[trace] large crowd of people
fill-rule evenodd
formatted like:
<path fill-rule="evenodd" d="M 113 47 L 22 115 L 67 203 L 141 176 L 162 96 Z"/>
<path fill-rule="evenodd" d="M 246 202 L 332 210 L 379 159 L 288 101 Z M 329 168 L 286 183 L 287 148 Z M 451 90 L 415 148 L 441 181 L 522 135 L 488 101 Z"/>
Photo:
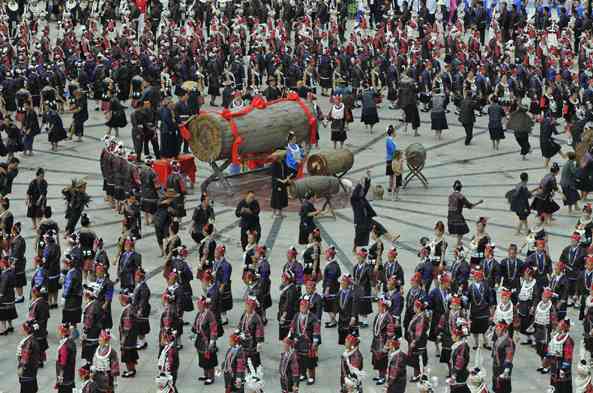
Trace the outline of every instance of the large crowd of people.
<path fill-rule="evenodd" d="M 449 392 L 511 393 L 516 342 L 534 350 L 542 361 L 532 371 L 547 375 L 555 393 L 572 393 L 593 392 L 589 368 L 593 351 L 593 209 L 585 200 L 593 188 L 593 18 L 590 2 L 456 2 L 259 0 L 243 1 L 72 0 L 36 1 L 11 0 L 0 5 L 0 151 L 8 160 L 0 166 L 0 245 L 0 336 L 13 334 L 18 303 L 29 302 L 27 318 L 20 328 L 24 337 L 17 347 L 17 371 L 22 393 L 47 391 L 37 386 L 37 372 L 46 363 L 55 361 L 56 389 L 60 392 L 116 392 L 118 378 L 134 378 L 145 347 L 159 347 L 155 371 L 159 392 L 175 393 L 183 335 L 192 336 L 204 385 L 218 384 L 226 392 L 259 392 L 264 339 L 282 342 L 278 368 L 279 391 L 297 393 L 300 384 L 315 385 L 319 352 L 342 348 L 339 389 L 345 393 L 363 392 L 363 357 L 377 370 L 373 381 L 390 393 L 404 393 L 411 383 L 424 393 L 436 389 L 427 371 L 429 341 L 447 370 Z M 329 125 L 334 148 L 343 148 L 357 109 L 370 135 L 384 113 L 402 114 L 402 131 L 421 135 L 420 111 L 430 112 L 430 126 L 439 141 L 448 130 L 447 113 L 455 112 L 465 132 L 465 145 L 471 145 L 476 118 L 486 116 L 493 150 L 497 151 L 506 134 L 513 131 L 523 160 L 530 154 L 529 133 L 539 123 L 540 148 L 549 172 L 535 190 L 529 190 L 527 172 L 507 197 L 527 236 L 526 245 L 509 244 L 507 257 L 496 261 L 486 218 L 480 218 L 468 245 L 461 240 L 471 232 L 462 210 L 477 207 L 462 194 L 463 182 L 456 180 L 448 202 L 448 223 L 436 222 L 432 239 L 422 238 L 418 251 L 419 264 L 406 279 L 392 235 L 378 221 L 367 196 L 371 186 L 370 172 L 351 190 L 354 230 L 352 271 L 346 271 L 334 245 L 325 243 L 314 219 L 322 213 L 306 194 L 301 207 L 298 240 L 305 252 L 289 247 L 283 267 L 272 273 L 266 246 L 261 243 L 260 203 L 249 191 L 234 210 L 241 230 L 242 265 L 228 262 L 226 245 L 216 238 L 216 216 L 206 191 L 192 213 L 190 246 L 179 237 L 180 221 L 186 214 L 187 179 L 177 158 L 190 150 L 182 136 L 185 123 L 204 108 L 241 109 L 257 96 L 271 101 L 294 93 L 310 101 L 330 99 L 327 114 L 316 105 L 318 121 Z M 65 227 L 62 232 L 52 215 L 45 172 L 41 167 L 27 189 L 27 213 L 36 236 L 27 244 L 10 209 L 11 188 L 21 161 L 33 156 L 35 137 L 45 132 L 54 152 L 66 138 L 83 143 L 89 110 L 104 112 L 106 134 L 100 155 L 106 203 L 124 218 L 116 255 L 107 255 L 100 232 L 92 229 L 85 211 L 90 199 L 84 180 L 75 180 L 62 191 L 67 204 Z M 136 242 L 142 241 L 143 226 L 154 225 L 166 288 L 159 298 L 163 308 L 157 326 L 151 326 L 151 291 Z M 273 159 L 271 207 L 279 217 L 288 204 L 287 186 L 306 160 L 305 151 L 290 134 L 285 153 Z M 559 191 L 571 211 L 583 210 L 564 250 L 550 250 L 546 230 L 559 206 L 552 197 Z M 390 126 L 386 144 L 387 191 L 398 195 L 404 158 Z M 583 329 L 586 356 L 578 360 L 574 346 L 583 339 L 570 334 L 573 323 L 566 316 L 576 307 Z M 48 350 L 49 316 L 61 308 L 57 354 Z M 271 287 L 281 283 L 277 307 L 278 334 L 267 328 L 272 300 Z M 156 158 L 171 159 L 171 172 L 161 185 L 152 164 Z M 493 361 L 486 373 L 469 362 L 485 349 Z M 338 343 L 322 343 L 325 329 L 338 329 Z M 371 337 L 371 354 L 363 354 L 359 348 L 361 334 Z M 234 304 L 232 286 L 245 289 L 244 304 Z M 34 249 L 33 274 L 27 275 L 26 247 Z M 123 132 L 130 123 L 133 150 L 127 149 Z M 228 321 L 231 310 L 245 307 L 239 321 Z M 232 270 L 242 268 L 242 283 L 231 282 Z M 111 316 L 113 298 L 121 303 L 121 315 Z M 566 133 L 568 145 L 564 152 L 555 134 Z M 458 237 L 450 253 L 444 233 Z M 148 343 L 150 329 L 158 329 L 158 343 Z M 225 354 L 216 345 L 226 335 L 229 343 Z M 562 168 L 552 159 L 557 156 L 568 157 Z M 537 215 L 535 227 L 527 226 L 531 212 Z"/>

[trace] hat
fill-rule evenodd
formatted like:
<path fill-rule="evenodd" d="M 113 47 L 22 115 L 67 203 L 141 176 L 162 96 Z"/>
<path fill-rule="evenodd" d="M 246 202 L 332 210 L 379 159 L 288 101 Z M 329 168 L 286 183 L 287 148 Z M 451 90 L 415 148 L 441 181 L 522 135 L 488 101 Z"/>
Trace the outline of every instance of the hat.
<path fill-rule="evenodd" d="M 347 342 L 345 343 L 350 343 L 353 345 L 358 345 L 359 341 L 360 341 L 358 337 L 353 334 L 351 334 L 347 336 L 345 340 Z"/>
<path fill-rule="evenodd" d="M 571 240 L 573 240 L 579 242 L 581 239 L 581 234 L 578 232 L 573 232 L 573 234 L 571 236 Z"/>
<path fill-rule="evenodd" d="M 138 279 L 141 279 L 145 277 L 145 272 L 141 267 L 137 269 L 135 273 L 135 277 Z"/>
<path fill-rule="evenodd" d="M 420 283 L 422 281 L 422 277 L 420 272 L 416 272 L 410 279 L 411 283 Z"/>
<path fill-rule="evenodd" d="M 380 299 L 379 297 L 378 304 L 381 305 L 382 305 L 388 308 L 391 307 L 391 300 L 383 296 Z"/>
<path fill-rule="evenodd" d="M 397 249 L 396 247 L 392 247 L 388 250 L 387 255 L 389 257 L 397 257 L 398 255 Z"/>
<path fill-rule="evenodd" d="M 450 283 L 451 281 L 451 276 L 449 273 L 445 272 L 439 276 L 439 282 L 442 283 Z"/>
<path fill-rule="evenodd" d="M 414 303 L 414 307 L 418 307 L 420 310 L 424 310 L 426 306 L 425 302 L 419 299 L 416 299 Z"/>
<path fill-rule="evenodd" d="M 546 298 L 550 298 L 553 297 L 554 293 L 550 287 L 546 287 L 543 289 L 542 296 Z"/>
<path fill-rule="evenodd" d="M 333 245 L 325 249 L 324 252 L 325 255 L 334 258 L 336 254 L 336 247 Z"/>
<path fill-rule="evenodd" d="M 69 336 L 71 332 L 71 325 L 68 323 L 63 323 L 58 325 L 58 330 L 60 334 L 65 336 Z"/>
<path fill-rule="evenodd" d="M 299 303 L 299 306 L 304 306 L 302 305 L 308 306 L 310 305 L 310 301 L 308 296 L 303 296 L 305 297 L 302 297 Z"/>
<path fill-rule="evenodd" d="M 506 288 L 502 287 L 500 293 L 502 298 L 503 297 L 511 297 L 512 293 L 512 291 Z"/>
<path fill-rule="evenodd" d="M 257 245 L 255 251 L 256 253 L 261 254 L 265 254 L 267 251 L 267 247 L 264 245 Z"/>
<path fill-rule="evenodd" d="M 501 329 L 506 330 L 508 329 L 508 325 L 505 321 L 501 321 L 497 323 L 495 327 L 497 328 L 495 329 Z"/>
<path fill-rule="evenodd" d="M 298 254 L 298 252 L 294 246 L 291 246 L 287 251 L 287 256 L 292 257 L 296 257 Z"/>
<path fill-rule="evenodd" d="M 473 271 L 473 275 L 476 280 L 482 280 L 484 277 L 484 273 L 478 265 Z"/>
<path fill-rule="evenodd" d="M 245 300 L 245 304 L 248 305 L 255 307 L 257 307 L 259 304 L 258 300 L 254 297 L 252 296 L 248 296 Z"/>
<path fill-rule="evenodd" d="M 457 295 L 453 295 L 451 299 L 451 305 L 454 305 L 461 306 L 462 302 L 462 301 L 461 297 Z"/>
<path fill-rule="evenodd" d="M 100 331 L 99 339 L 108 340 L 108 341 L 111 340 L 111 334 L 109 329 L 104 329 Z"/>
<path fill-rule="evenodd" d="M 241 340 L 241 338 L 239 332 L 240 331 L 235 331 L 234 333 L 229 336 L 230 341 L 235 345 L 240 344 Z"/>
<path fill-rule="evenodd" d="M 90 374 L 90 363 L 87 364 L 79 368 L 78 371 L 79 375 L 81 379 L 87 379 Z"/>

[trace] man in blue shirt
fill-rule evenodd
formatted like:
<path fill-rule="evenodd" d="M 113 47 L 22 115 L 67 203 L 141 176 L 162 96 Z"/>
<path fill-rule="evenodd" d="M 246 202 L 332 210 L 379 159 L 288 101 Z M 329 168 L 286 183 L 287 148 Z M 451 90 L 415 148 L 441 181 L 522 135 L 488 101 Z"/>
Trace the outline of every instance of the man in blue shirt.
<path fill-rule="evenodd" d="M 389 178 L 389 185 L 388 192 L 391 193 L 394 187 L 395 174 L 392 168 L 392 162 L 394 158 L 395 154 L 397 150 L 397 146 L 394 140 L 394 129 L 393 125 L 390 125 L 387 130 L 386 147 L 386 174 Z"/>

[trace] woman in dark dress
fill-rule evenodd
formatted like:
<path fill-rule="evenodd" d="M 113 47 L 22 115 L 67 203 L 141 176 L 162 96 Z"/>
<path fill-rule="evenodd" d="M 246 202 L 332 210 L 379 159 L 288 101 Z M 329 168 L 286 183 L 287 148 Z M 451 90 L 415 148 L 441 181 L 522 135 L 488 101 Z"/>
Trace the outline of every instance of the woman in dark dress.
<path fill-rule="evenodd" d="M 519 224 L 517 228 L 516 234 L 521 234 L 522 227 L 524 226 L 526 233 L 529 229 L 527 219 L 531 212 L 529 203 L 529 199 L 533 196 L 527 187 L 528 175 L 525 171 L 520 176 L 520 180 L 521 180 L 511 192 L 510 199 L 510 209 L 519 217 Z"/>
<path fill-rule="evenodd" d="M 377 105 L 376 100 L 378 96 L 374 89 L 366 87 L 362 94 L 362 102 L 361 121 L 366 125 L 364 126 L 369 127 L 370 133 L 372 133 L 373 127 L 379 120 L 377 109 Z"/>
<path fill-rule="evenodd" d="M 288 198 L 287 183 L 291 176 L 291 174 L 286 166 L 285 161 L 280 153 L 274 153 L 271 157 L 273 160 L 271 167 L 272 179 L 272 191 L 270 204 L 273 210 L 273 215 L 276 217 L 282 217 L 282 210 L 288 206 Z"/>
<path fill-rule="evenodd" d="M 471 256 L 470 259 L 470 264 L 472 267 L 476 266 L 480 266 L 485 257 L 484 252 L 487 244 L 489 244 L 491 240 L 490 236 L 486 233 L 485 229 L 487 224 L 487 219 L 484 217 L 480 217 L 476 223 L 476 231 L 470 243 Z"/>
<path fill-rule="evenodd" d="M 572 213 L 573 208 L 579 200 L 580 196 L 577 190 L 576 185 L 577 168 L 576 163 L 576 157 L 575 152 L 571 151 L 567 153 L 567 160 L 563 166 L 561 172 L 561 176 L 560 183 L 564 197 L 563 200 L 565 206 L 568 206 L 569 213 Z"/>
<path fill-rule="evenodd" d="M 334 149 L 338 148 L 337 147 L 337 143 L 339 142 L 341 147 L 343 147 L 344 142 L 347 138 L 347 134 L 345 128 L 345 115 L 346 109 L 339 96 L 333 96 L 334 104 L 330 110 L 326 118 L 331 122 L 331 140 L 334 144 Z"/>
<path fill-rule="evenodd" d="M 107 134 L 111 136 L 111 130 L 114 129 L 115 131 L 115 136 L 119 138 L 119 129 L 124 127 L 127 125 L 127 121 L 125 112 L 126 106 L 122 105 L 118 98 L 114 96 L 110 99 L 109 110 L 106 114 L 108 119 L 106 123 L 108 130 Z"/>
<path fill-rule="evenodd" d="M 544 114 L 544 119 L 541 124 L 540 129 L 540 147 L 542 154 L 544 158 L 544 165 L 547 169 L 550 159 L 556 155 L 556 154 L 560 154 L 564 159 L 564 155 L 561 150 L 561 146 L 554 140 L 553 136 L 558 134 L 555 123 L 555 119 L 549 111 Z"/>
<path fill-rule="evenodd" d="M 505 138 L 504 131 L 502 124 L 505 114 L 503 107 L 499 105 L 497 96 L 493 95 L 491 99 L 491 104 L 488 109 L 488 114 L 489 118 L 488 125 L 489 132 L 493 147 L 493 150 L 498 151 L 499 149 L 500 140 Z"/>
<path fill-rule="evenodd" d="M 558 186 L 556 180 L 556 178 L 560 170 L 559 165 L 554 162 L 550 169 L 550 173 L 544 176 L 540 183 L 539 187 L 536 192 L 535 197 L 530 208 L 537 211 L 538 216 L 544 215 L 547 223 L 550 223 L 552 214 L 560 209 L 559 205 L 553 200 L 553 195 L 555 191 L 558 191 Z"/>
<path fill-rule="evenodd" d="M 6 259 L 0 259 L 0 335 L 6 335 L 14 330 L 12 326 L 12 320 L 17 319 L 17 313 L 15 305 L 15 294 L 14 290 L 15 282 L 15 277 L 14 270 L 9 267 Z"/>
<path fill-rule="evenodd" d="M 44 168 L 39 168 L 36 173 L 36 178 L 30 182 L 27 192 L 27 217 L 32 218 L 32 227 L 36 231 L 38 223 L 43 217 L 44 212 L 47 201 L 47 196 L 48 184 L 44 177 Z"/>
<path fill-rule="evenodd" d="M 314 218 L 320 215 L 322 211 L 318 210 L 314 205 L 312 201 L 313 195 L 311 192 L 307 192 L 303 201 L 299 214 L 300 218 L 299 233 L 299 244 L 304 245 L 308 244 L 310 234 L 317 228 L 315 223 Z"/>
<path fill-rule="evenodd" d="M 586 153 L 580 158 L 580 160 L 577 171 L 576 186 L 577 190 L 581 191 L 581 199 L 585 200 L 590 192 L 593 192 L 593 155 L 590 149 L 589 151 L 584 152 Z"/>
<path fill-rule="evenodd" d="M 50 107 L 50 109 L 44 116 L 44 121 L 47 125 L 48 129 L 48 141 L 50 142 L 52 151 L 57 151 L 58 145 L 59 142 L 67 138 L 67 133 L 64 127 L 62 119 L 59 114 L 55 109 Z"/>
<path fill-rule="evenodd" d="M 463 215 L 463 208 L 467 208 L 471 209 L 484 202 L 481 200 L 474 204 L 468 201 L 466 197 L 461 192 L 463 186 L 460 180 L 456 180 L 453 185 L 453 193 L 450 194 L 448 198 L 448 228 L 449 234 L 457 236 L 457 246 L 461 245 L 463 235 L 469 233 L 469 229 Z"/>

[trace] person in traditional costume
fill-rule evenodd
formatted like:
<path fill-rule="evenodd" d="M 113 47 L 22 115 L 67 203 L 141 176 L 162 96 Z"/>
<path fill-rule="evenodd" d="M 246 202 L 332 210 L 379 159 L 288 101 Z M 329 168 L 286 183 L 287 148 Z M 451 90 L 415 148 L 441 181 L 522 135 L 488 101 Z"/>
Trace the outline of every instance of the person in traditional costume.
<path fill-rule="evenodd" d="M 343 148 L 344 142 L 346 141 L 347 137 L 345 118 L 345 106 L 340 96 L 333 96 L 333 104 L 329 112 L 325 118 L 331 122 L 331 138 L 330 138 L 334 145 L 334 149 L 337 149 L 338 142 L 340 144 L 340 148 Z"/>
<path fill-rule="evenodd" d="M 83 213 L 80 220 L 81 226 L 80 230 L 78 232 L 79 243 L 81 252 L 82 262 L 81 270 L 83 281 L 91 281 L 95 272 L 95 265 L 94 267 L 95 259 L 95 243 L 98 238 L 96 233 L 90 227 L 91 222 L 87 214 Z"/>
<path fill-rule="evenodd" d="M 567 306 L 572 307 L 578 303 L 577 294 L 577 283 L 580 272 L 584 269 L 585 261 L 587 254 L 585 248 L 580 246 L 581 236 L 576 230 L 571 236 L 570 240 L 570 244 L 563 249 L 559 258 L 566 266 L 566 277 L 568 281 L 568 293 Z"/>
<path fill-rule="evenodd" d="M 310 311 L 316 318 L 320 323 L 322 322 L 323 306 L 323 299 L 321 295 L 316 292 L 316 281 L 309 279 L 305 281 L 305 291 L 302 298 L 306 297 L 309 299 Z"/>
<path fill-rule="evenodd" d="M 396 338 L 389 338 L 386 343 L 386 348 L 388 352 L 387 359 L 386 384 L 386 393 L 405 393 L 407 381 L 407 372 L 406 368 L 407 362 L 407 354 L 400 349 L 400 340 Z"/>
<path fill-rule="evenodd" d="M 565 273 L 566 269 L 565 263 L 561 261 L 557 261 L 554 265 L 552 273 L 549 280 L 549 287 L 554 292 L 553 301 L 558 315 L 558 319 L 561 320 L 565 318 L 567 311 L 569 284 Z"/>
<path fill-rule="evenodd" d="M 572 393 L 572 366 L 574 347 L 574 341 L 570 334 L 570 320 L 564 319 L 559 321 L 556 333 L 553 334 L 548 345 L 548 350 L 546 356 L 546 360 L 550 367 L 550 386 L 554 388 L 554 393 Z"/>
<path fill-rule="evenodd" d="M 280 378 L 281 393 L 298 393 L 299 384 L 300 382 L 300 372 L 298 358 L 297 354 L 294 348 L 295 343 L 293 339 L 286 337 L 283 341 L 283 350 L 281 353 L 278 373 Z"/>
<path fill-rule="evenodd" d="M 455 247 L 453 251 L 454 259 L 453 263 L 450 267 L 450 271 L 452 279 L 451 286 L 452 293 L 461 294 L 467 291 L 471 270 L 469 263 L 466 258 L 466 249 L 461 245 Z"/>
<path fill-rule="evenodd" d="M 560 209 L 559 205 L 553 200 L 554 193 L 559 190 L 556 180 L 556 178 L 560 171 L 559 165 L 555 162 L 550 166 L 550 172 L 543 177 L 536 192 L 535 193 L 533 201 L 531 205 L 531 209 L 536 211 L 539 216 L 544 215 L 546 223 L 551 223 L 551 218 L 553 214 Z"/>
<path fill-rule="evenodd" d="M 218 338 L 218 327 L 216 318 L 214 314 L 208 307 L 208 298 L 202 297 L 196 301 L 197 309 L 197 314 L 192 327 L 192 332 L 195 336 L 194 345 L 198 353 L 198 359 L 199 367 L 203 369 L 204 376 L 198 378 L 206 385 L 214 384 L 215 374 L 214 370 L 218 363 L 216 341 Z"/>
<path fill-rule="evenodd" d="M 132 294 L 126 290 L 123 290 L 119 296 L 120 303 L 123 308 L 121 313 L 119 327 L 119 334 L 121 361 L 126 365 L 126 370 L 122 374 L 122 378 L 131 378 L 136 376 L 136 365 L 139 358 L 138 354 L 137 345 L 138 328 L 137 321 L 137 311 L 134 307 L 132 301 Z"/>
<path fill-rule="evenodd" d="M 438 277 L 439 286 L 432 289 L 428 294 L 427 299 L 431 313 L 432 313 L 430 325 L 430 331 L 428 336 L 428 340 L 434 342 L 436 352 L 440 357 L 440 343 L 438 338 L 439 334 L 439 324 L 442 318 L 448 311 L 451 293 L 450 294 L 451 276 L 449 272 L 443 272 Z"/>
<path fill-rule="evenodd" d="M 227 260 L 225 256 L 226 252 L 226 248 L 222 243 L 216 246 L 214 257 L 214 261 L 212 269 L 212 272 L 216 282 L 220 296 L 219 310 L 222 320 L 222 325 L 228 324 L 227 312 L 231 310 L 233 306 L 232 289 L 232 283 L 231 279 L 232 271 L 232 265 Z"/>
<path fill-rule="evenodd" d="M 386 254 L 387 257 L 385 263 L 383 264 L 383 268 L 385 279 L 384 286 L 390 278 L 394 277 L 399 282 L 398 286 L 402 285 L 405 281 L 405 274 L 403 269 L 398 259 L 398 252 L 396 247 L 391 247 Z"/>
<path fill-rule="evenodd" d="M 410 382 L 416 382 L 420 380 L 422 367 L 428 363 L 427 350 L 426 346 L 427 342 L 429 327 L 429 317 L 425 311 L 427 304 L 423 300 L 417 299 L 414 302 L 414 313 L 415 313 L 406 329 L 405 337 L 408 344 L 408 365 L 414 368 L 414 375 L 410 380 Z"/>
<path fill-rule="evenodd" d="M 519 331 L 525 338 L 521 343 L 521 345 L 533 345 L 533 336 L 534 308 L 537 304 L 541 295 L 541 289 L 536 286 L 536 282 L 533 276 L 533 270 L 529 267 L 524 269 L 516 304 L 518 317 L 520 322 Z"/>
<path fill-rule="evenodd" d="M 363 371 L 363 356 L 359 349 L 360 338 L 357 336 L 350 334 L 345 338 L 345 348 L 341 358 L 340 377 L 341 391 L 344 392 L 360 391 L 362 384 L 362 380 L 364 376 Z"/>
<path fill-rule="evenodd" d="M 163 375 L 168 378 L 170 378 L 171 384 L 173 388 L 173 392 L 177 392 L 176 383 L 177 385 L 177 375 L 179 368 L 179 351 L 177 348 L 177 334 L 176 330 L 166 329 L 161 337 L 161 344 L 163 348 L 159 353 L 159 357 L 157 362 L 157 366 L 159 371 L 159 375 Z"/>
<path fill-rule="evenodd" d="M 372 312 L 372 288 L 373 266 L 367 262 L 368 252 L 366 248 L 360 248 L 356 253 L 356 263 L 353 270 L 353 285 L 355 306 L 357 310 L 361 327 L 368 327 L 368 317 Z"/>
<path fill-rule="evenodd" d="M 48 337 L 47 324 L 50 317 L 49 306 L 44 296 L 45 288 L 41 287 L 33 287 L 31 291 L 31 296 L 32 296 L 28 311 L 27 320 L 36 320 L 39 327 L 34 333 L 35 338 L 38 343 L 41 355 L 40 360 L 40 365 L 43 366 L 43 364 L 46 360 L 46 351 L 49 347 L 47 337 Z"/>
<path fill-rule="evenodd" d="M 469 313 L 471 323 L 470 330 L 474 339 L 473 349 L 476 350 L 478 348 L 481 334 L 483 339 L 482 344 L 485 349 L 492 349 L 487 341 L 485 333 L 487 332 L 489 325 L 489 321 L 492 310 L 496 304 L 496 298 L 495 293 L 488 285 L 484 278 L 483 270 L 476 268 L 473 273 L 474 282 L 469 285 L 467 293 L 469 305 L 470 315 Z"/>
<path fill-rule="evenodd" d="M 496 340 L 492 348 L 492 388 L 494 393 L 509 393 L 512 391 L 511 376 L 515 351 L 515 343 L 508 333 L 508 325 L 504 322 L 499 322 L 495 328 Z"/>
<path fill-rule="evenodd" d="M 215 229 L 213 223 L 208 223 L 203 226 L 201 239 L 198 246 L 198 266 L 196 275 L 199 280 L 202 274 L 207 271 L 212 272 L 213 265 L 215 257 L 215 251 L 217 247 L 217 243 L 214 237 L 214 233 Z"/>
<path fill-rule="evenodd" d="M 58 393 L 72 393 L 75 386 L 76 366 L 76 354 L 77 350 L 75 341 L 71 336 L 71 326 L 68 324 L 60 324 L 58 327 L 58 336 L 60 339 L 57 352 L 56 367 L 56 379 L 55 388 L 57 388 Z"/>
<path fill-rule="evenodd" d="M 33 320 L 28 320 L 21 325 L 22 334 L 24 337 L 19 343 L 16 350 L 17 360 L 17 367 L 16 372 L 19 380 L 21 393 L 38 393 L 37 374 L 41 360 L 41 352 L 37 341 L 33 335 L 38 326 L 37 322 Z"/>
<path fill-rule="evenodd" d="M 525 267 L 523 261 L 517 257 L 518 249 L 517 245 L 515 243 L 511 243 L 508 248 L 507 257 L 500 261 L 502 278 L 501 285 L 511 290 L 516 292 L 520 290 L 521 282 L 520 283 L 521 273 Z"/>
<path fill-rule="evenodd" d="M 500 270 L 501 268 L 500 263 L 496 260 L 494 256 L 494 251 L 495 247 L 493 243 L 488 243 L 484 249 L 484 259 L 481 265 L 483 271 L 487 282 L 490 287 L 496 289 L 499 287 L 501 279 L 501 274 Z"/>
<path fill-rule="evenodd" d="M 274 217 L 282 217 L 282 210 L 288 206 L 288 191 L 287 187 L 292 175 L 289 171 L 281 151 L 278 151 L 269 156 L 272 161 L 271 167 L 272 187 L 270 202 L 270 205 L 273 210 Z"/>
<path fill-rule="evenodd" d="M 515 337 L 514 336 L 515 329 L 519 329 L 519 320 L 516 307 L 511 300 L 512 291 L 506 288 L 502 287 L 499 292 L 500 294 L 500 301 L 496 304 L 492 318 L 492 322 L 496 324 L 504 321 L 508 326 L 508 332 L 511 337 Z"/>
<path fill-rule="evenodd" d="M 43 215 L 44 210 L 47 203 L 47 197 L 48 183 L 44 178 L 45 172 L 43 168 L 39 168 L 36 173 L 36 177 L 30 182 L 27 191 L 27 216 L 31 218 L 33 230 L 37 230 L 37 226 Z"/>
<path fill-rule="evenodd" d="M 170 292 L 166 290 L 162 295 L 161 298 L 164 308 L 161 314 L 160 320 L 159 339 L 159 353 L 161 352 L 167 343 L 166 336 L 168 331 L 177 331 L 177 328 L 181 326 L 181 322 L 177 313 L 178 309 L 175 303 L 175 294 Z"/>
<path fill-rule="evenodd" d="M 450 194 L 448 200 L 448 228 L 449 234 L 457 236 L 457 247 L 461 244 L 462 239 L 465 234 L 469 233 L 469 229 L 462 213 L 463 213 L 463 207 L 471 209 L 483 203 L 483 199 L 475 203 L 469 202 L 465 196 L 461 192 L 463 186 L 460 180 L 456 180 L 453 185 L 453 193 Z"/>
<path fill-rule="evenodd" d="M 140 267 L 135 274 L 135 283 L 136 283 L 132 297 L 132 306 L 136 313 L 137 341 L 137 349 L 140 350 L 146 349 L 148 345 L 145 339 L 146 335 L 150 332 L 150 319 L 149 319 L 151 308 L 150 302 L 151 292 L 146 282 L 145 271 Z"/>
<path fill-rule="evenodd" d="M 83 180 L 78 181 L 73 179 L 72 185 L 63 189 L 62 192 L 66 201 L 66 209 L 65 216 L 67 223 L 65 230 L 65 235 L 69 235 L 74 232 L 79 219 L 90 201 L 90 197 L 86 192 L 86 182 Z"/>
<path fill-rule="evenodd" d="M 338 306 L 338 344 L 344 345 L 346 337 L 353 332 L 358 333 L 358 310 L 354 304 L 354 296 L 352 287 L 353 283 L 352 277 L 349 275 L 343 275 L 340 279 L 340 289 L 337 294 Z"/>
<path fill-rule="evenodd" d="M 97 298 L 103 310 L 103 319 L 101 322 L 102 329 L 111 329 L 113 326 L 113 318 L 111 314 L 111 303 L 113 299 L 113 291 L 114 293 L 113 283 L 107 271 L 107 266 L 97 262 L 95 265 L 95 282 L 99 287 L 99 294 Z"/>
<path fill-rule="evenodd" d="M 224 377 L 225 387 L 225 393 L 242 392 L 245 374 L 247 366 L 247 361 L 241 346 L 241 339 L 239 333 L 234 333 L 229 336 L 229 347 L 224 357 L 224 360 L 221 369 Z"/>
<path fill-rule="evenodd" d="M 292 319 L 288 336 L 295 341 L 295 348 L 299 361 L 299 365 L 301 376 L 301 381 L 307 379 L 307 385 L 313 385 L 315 382 L 315 370 L 317 367 L 318 349 L 321 342 L 321 323 L 310 310 L 309 298 L 306 296 L 299 301 L 299 311 Z"/>
<path fill-rule="evenodd" d="M 256 311 L 258 304 L 257 299 L 249 296 L 245 301 L 245 310 L 239 321 L 238 330 L 242 338 L 242 346 L 246 359 L 251 361 L 252 365 L 256 369 L 260 366 L 261 362 L 260 354 L 263 349 L 264 335 L 264 325 L 260 315 Z"/>
<path fill-rule="evenodd" d="M 525 261 L 525 264 L 533 270 L 538 286 L 542 288 L 549 285 L 549 278 L 552 272 L 552 262 L 546 249 L 546 244 L 545 240 L 536 240 L 536 248 L 535 252 L 528 256 Z"/>
<path fill-rule="evenodd" d="M 382 385 L 385 383 L 386 379 L 388 356 L 386 345 L 391 338 L 395 336 L 395 324 L 392 315 L 388 312 L 392 302 L 387 298 L 383 297 L 378 300 L 379 309 L 373 321 L 373 333 L 371 345 L 372 361 L 373 367 L 377 372 L 377 377 L 372 378 L 376 381 L 376 385 Z"/>
<path fill-rule="evenodd" d="M 440 318 L 438 325 L 438 338 L 441 343 L 441 349 L 439 359 L 440 363 L 444 363 L 448 365 L 449 369 L 449 374 L 451 373 L 450 364 L 453 341 L 453 336 L 457 327 L 457 320 L 461 318 L 465 319 L 465 312 L 462 306 L 462 297 L 456 294 L 456 295 L 451 296 L 449 304 L 445 313 Z"/>
<path fill-rule="evenodd" d="M 142 255 L 135 251 L 135 238 L 129 237 L 124 240 L 124 248 L 119 257 L 117 265 L 118 269 L 118 276 L 120 283 L 120 289 L 127 289 L 130 291 L 134 291 L 134 274 L 142 265 Z"/>
<path fill-rule="evenodd" d="M 15 277 L 14 270 L 10 268 L 9 264 L 6 258 L 0 258 L 0 325 L 2 328 L 0 335 L 6 335 L 14 331 L 12 324 L 12 321 L 18 317 L 15 302 L 15 294 L 14 289 Z"/>
<path fill-rule="evenodd" d="M 75 337 L 78 337 L 78 333 L 76 325 L 81 322 L 82 312 L 82 300 L 83 296 L 82 275 L 79 268 L 76 265 L 72 257 L 67 254 L 64 261 L 64 266 L 67 271 L 64 280 L 62 295 L 64 306 L 62 314 L 62 323 L 67 323 L 73 326 Z"/>
<path fill-rule="evenodd" d="M 102 323 L 104 319 L 104 311 L 98 298 L 100 287 L 95 284 L 88 284 L 84 291 L 86 303 L 83 310 L 81 344 L 81 358 L 86 360 L 87 364 L 91 364 L 93 361 L 93 357 L 99 344 L 99 338 L 102 328 Z"/>
<path fill-rule="evenodd" d="M 481 265 L 485 257 L 485 249 L 487 245 L 492 243 L 492 240 L 489 234 L 486 232 L 487 220 L 485 217 L 479 217 L 476 223 L 476 228 L 475 233 L 472 237 L 469 247 L 471 251 L 470 264 L 472 267 Z"/>
<path fill-rule="evenodd" d="M 535 340 L 536 351 L 541 361 L 540 367 L 536 369 L 543 374 L 549 373 L 549 366 L 546 361 L 546 356 L 548 352 L 548 346 L 552 333 L 555 329 L 558 322 L 557 313 L 552 300 L 554 293 L 548 286 L 542 290 L 541 299 L 534 308 L 533 315 L 533 336 Z"/>
<path fill-rule="evenodd" d="M 468 321 L 462 318 L 458 318 L 452 331 L 452 338 L 451 355 L 449 365 L 449 370 L 450 376 L 447 380 L 450 393 L 470 393 L 467 383 L 469 373 L 468 369 L 470 357 L 470 348 L 466 338 L 469 334 Z"/>
<path fill-rule="evenodd" d="M 117 385 L 117 378 L 120 374 L 120 365 L 118 355 L 115 349 L 112 348 L 111 343 L 111 333 L 107 330 L 101 330 L 99 337 L 99 344 L 94 355 L 91 368 L 96 386 L 96 391 L 100 393 L 114 393 Z"/>

